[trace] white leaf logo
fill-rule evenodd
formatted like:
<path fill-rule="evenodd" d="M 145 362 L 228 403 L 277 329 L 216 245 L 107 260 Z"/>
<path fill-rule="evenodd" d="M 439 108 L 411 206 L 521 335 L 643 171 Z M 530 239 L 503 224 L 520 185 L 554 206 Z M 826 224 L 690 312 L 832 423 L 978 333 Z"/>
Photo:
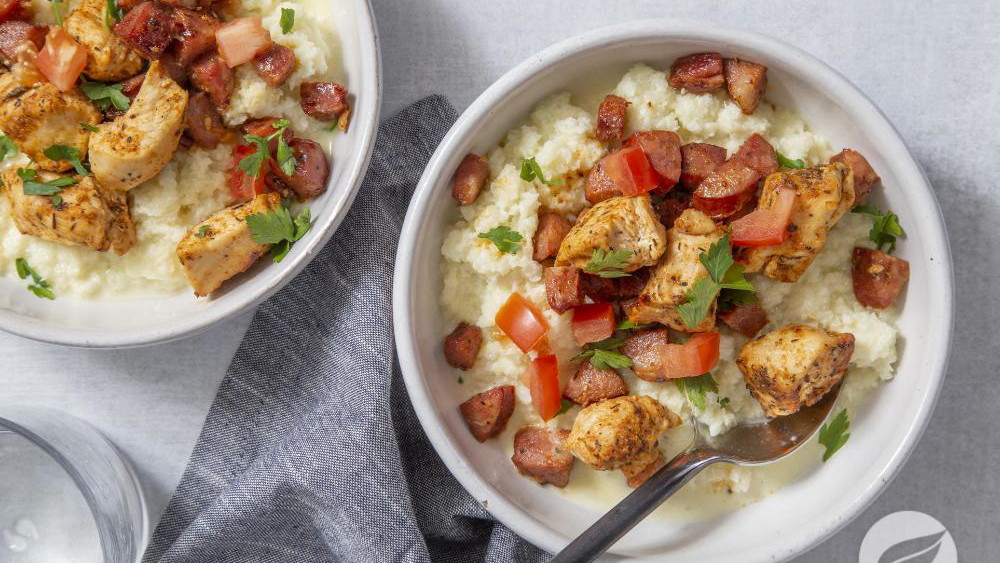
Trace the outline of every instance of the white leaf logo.
<path fill-rule="evenodd" d="M 888 548 L 878 560 L 878 563 L 933 563 L 941 547 L 942 538 L 945 533 L 945 529 L 940 532 L 903 541 Z"/>

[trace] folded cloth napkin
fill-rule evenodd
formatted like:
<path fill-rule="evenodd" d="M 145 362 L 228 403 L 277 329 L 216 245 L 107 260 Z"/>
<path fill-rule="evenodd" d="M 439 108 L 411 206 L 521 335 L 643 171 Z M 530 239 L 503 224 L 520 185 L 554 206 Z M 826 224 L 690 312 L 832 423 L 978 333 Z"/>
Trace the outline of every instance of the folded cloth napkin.
<path fill-rule="evenodd" d="M 456 117 L 455 111 L 443 97 L 434 96 L 416 103 L 381 125 L 370 168 L 354 206 L 331 241 L 299 276 L 259 308 L 218 392 L 188 466 L 144 556 L 143 563 L 190 562 L 400 562 L 541 561 L 546 555 L 495 521 L 453 478 L 431 447 L 411 407 L 395 357 L 390 296 L 395 246 L 411 194 L 430 156 Z"/>

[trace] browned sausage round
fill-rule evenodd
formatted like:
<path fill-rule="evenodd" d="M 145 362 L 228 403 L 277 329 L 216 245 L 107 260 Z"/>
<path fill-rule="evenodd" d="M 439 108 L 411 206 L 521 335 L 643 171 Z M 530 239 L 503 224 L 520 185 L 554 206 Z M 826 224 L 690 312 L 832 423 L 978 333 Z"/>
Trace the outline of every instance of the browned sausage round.
<path fill-rule="evenodd" d="M 668 79 L 670 86 L 678 89 L 682 88 L 690 92 L 697 93 L 709 92 L 722 87 L 725 82 L 722 56 L 718 53 L 708 52 L 688 55 L 677 59 L 671 67 Z"/>
<path fill-rule="evenodd" d="M 694 191 L 707 176 L 726 161 L 727 153 L 724 148 L 706 143 L 689 143 L 681 147 L 682 159 L 682 167 L 680 179 L 680 186 L 689 191 Z"/>
<path fill-rule="evenodd" d="M 589 360 L 584 360 L 579 366 L 576 372 L 568 382 L 564 391 L 563 395 L 572 402 L 582 406 L 626 395 L 628 394 L 628 388 L 622 376 L 611 368 L 599 369 L 595 368 Z"/>
<path fill-rule="evenodd" d="M 675 132 L 655 130 L 638 132 L 630 136 L 624 143 L 625 147 L 639 146 L 646 155 L 651 165 L 661 179 L 660 187 L 654 192 L 662 194 L 670 190 L 678 181 L 681 175 L 682 159 L 680 138 Z"/>
<path fill-rule="evenodd" d="M 893 305 L 909 280 L 909 263 L 905 260 L 894 257 L 884 252 L 869 248 L 855 247 L 852 256 L 852 277 L 854 294 L 858 302 L 864 306 L 879 309 L 885 309 Z"/>
<path fill-rule="evenodd" d="M 598 111 L 597 136 L 599 141 L 606 142 L 613 140 L 621 141 L 625 127 L 626 113 L 629 102 L 623 98 L 615 95 L 607 95 L 599 106 Z"/>
<path fill-rule="evenodd" d="M 319 144 L 311 140 L 296 138 L 288 143 L 292 150 L 295 158 L 295 172 L 289 176 L 279 169 L 278 173 L 284 183 L 296 193 L 302 199 L 317 197 L 326 191 L 329 168 L 325 152 Z"/>

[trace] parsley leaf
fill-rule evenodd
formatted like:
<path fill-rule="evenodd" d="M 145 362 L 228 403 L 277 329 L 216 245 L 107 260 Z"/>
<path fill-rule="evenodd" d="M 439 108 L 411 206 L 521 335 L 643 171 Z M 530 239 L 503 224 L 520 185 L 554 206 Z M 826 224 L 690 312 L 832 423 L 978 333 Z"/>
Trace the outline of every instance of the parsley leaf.
<path fill-rule="evenodd" d="M 94 125 L 86 123 L 79 123 L 80 127 L 89 132 L 96 132 L 98 131 L 98 127 Z"/>
<path fill-rule="evenodd" d="M 685 393 L 689 401 L 699 410 L 703 411 L 707 407 L 706 397 L 707 393 L 712 392 L 718 394 L 719 390 L 718 386 L 709 372 L 702 375 L 694 377 L 678 378 L 674 380 L 676 385 L 681 392 Z"/>
<path fill-rule="evenodd" d="M 53 206 L 57 207 L 61 205 L 62 205 L 63 201 L 62 197 L 59 195 L 55 195 L 51 197 L 50 201 Z"/>
<path fill-rule="evenodd" d="M 61 12 L 61 5 L 63 2 L 63 0 L 49 0 L 52 4 L 52 10 L 56 24 L 56 25 L 61 26 L 63 25 L 63 20 Z"/>
<path fill-rule="evenodd" d="M 515 254 L 520 251 L 523 238 L 521 234 L 505 226 L 499 226 L 488 231 L 478 234 L 478 238 L 490 240 L 501 253 Z"/>
<path fill-rule="evenodd" d="M 15 267 L 19 278 L 24 280 L 30 277 L 31 281 L 27 288 L 30 291 L 37 297 L 51 300 L 55 299 L 55 295 L 49 282 L 40 276 L 36 271 L 31 268 L 23 257 L 15 258 Z"/>
<path fill-rule="evenodd" d="M 686 326 L 693 329 L 699 325 L 708 313 L 713 302 L 723 289 L 740 293 L 756 291 L 754 287 L 744 276 L 744 266 L 737 264 L 733 260 L 729 236 L 727 233 L 717 242 L 711 245 L 708 251 L 702 252 L 699 258 L 709 274 L 707 278 L 700 278 L 688 289 L 683 303 L 676 307 Z"/>
<path fill-rule="evenodd" d="M 831 458 L 848 440 L 850 437 L 848 430 L 850 425 L 846 409 L 839 412 L 830 422 L 823 425 L 819 432 L 819 443 L 825 446 L 826 450 L 822 459 L 825 462 Z"/>
<path fill-rule="evenodd" d="M 122 93 L 123 84 L 107 84 L 99 82 L 85 81 L 79 86 L 83 93 L 103 111 L 108 109 L 112 106 L 119 111 L 124 111 L 128 109 L 130 105 L 130 99 Z"/>
<path fill-rule="evenodd" d="M 287 34 L 291 32 L 293 28 L 295 19 L 295 13 L 294 9 L 288 8 L 282 8 L 279 23 L 283 34 Z"/>
<path fill-rule="evenodd" d="M 720 407 L 725 408 L 730 404 L 730 398 L 726 397 L 719 399 L 719 402 Z"/>
<path fill-rule="evenodd" d="M 286 176 L 290 176 L 294 174 L 296 167 L 296 163 L 293 151 L 286 142 L 283 136 L 279 136 L 276 152 L 276 160 L 279 166 L 279 167 Z"/>
<path fill-rule="evenodd" d="M 730 265 L 723 277 L 720 283 L 721 288 L 730 290 L 754 292 L 755 288 L 745 277 L 745 266 L 735 263 Z"/>
<path fill-rule="evenodd" d="M 522 159 L 522 164 L 520 174 L 520 178 L 525 181 L 534 181 L 536 179 L 544 184 L 551 186 L 564 184 L 562 179 L 556 179 L 546 180 L 543 172 L 540 166 L 534 157 Z"/>
<path fill-rule="evenodd" d="M 624 369 L 632 366 L 633 362 L 629 357 L 615 350 L 624 344 L 625 337 L 612 337 L 601 341 L 587 344 L 584 351 L 580 354 L 573 358 L 574 361 L 589 358 L 592 366 L 597 369 Z"/>
<path fill-rule="evenodd" d="M 9 156 L 15 156 L 18 152 L 18 148 L 14 141 L 5 135 L 0 135 L 0 160 L 3 160 Z"/>
<path fill-rule="evenodd" d="M 620 323 L 617 327 L 618 330 L 640 330 L 645 328 L 649 326 L 649 324 L 637 324 L 629 320 L 625 320 Z"/>
<path fill-rule="evenodd" d="M 123 14 L 122 8 L 118 5 L 117 0 L 106 0 L 106 5 L 104 19 L 105 26 L 109 29 L 113 27 L 113 22 L 121 21 Z"/>
<path fill-rule="evenodd" d="M 805 162 L 801 159 L 790 159 L 785 156 L 781 153 L 775 150 L 775 152 L 780 169 L 781 168 L 800 169 L 805 168 Z"/>
<path fill-rule="evenodd" d="M 865 214 L 873 217 L 873 226 L 869 233 L 869 238 L 877 245 L 877 249 L 881 251 L 885 245 L 887 247 L 886 252 L 891 254 L 894 251 L 897 237 L 906 235 L 899 222 L 898 216 L 890 211 L 883 212 L 874 206 L 866 204 L 859 204 L 852 209 L 853 213 Z"/>
<path fill-rule="evenodd" d="M 18 168 L 16 172 L 23 182 L 23 186 L 22 190 L 25 195 L 54 195 L 59 193 L 63 188 L 76 183 L 75 179 L 71 177 L 59 177 L 47 182 L 37 182 L 38 172 L 33 169 Z"/>
<path fill-rule="evenodd" d="M 297 215 L 293 221 L 288 208 L 283 205 L 278 208 L 270 211 L 251 214 L 245 219 L 250 228 L 252 240 L 260 244 L 273 244 L 271 251 L 275 263 L 279 262 L 286 256 L 294 242 L 302 238 L 311 227 L 311 213 L 308 207 Z"/>
<path fill-rule="evenodd" d="M 694 283 L 685 295 L 685 301 L 676 308 L 686 326 L 690 328 L 696 328 L 707 315 L 712 303 L 719 291 L 719 285 L 709 278 L 701 278 Z"/>
<path fill-rule="evenodd" d="M 54 144 L 45 149 L 42 153 L 48 158 L 55 161 L 66 161 L 70 162 L 77 173 L 81 176 L 87 176 L 90 172 L 83 164 L 80 158 L 79 150 L 74 147 L 58 144 Z"/>
<path fill-rule="evenodd" d="M 731 267 L 734 263 L 731 250 L 729 234 L 723 236 L 720 240 L 712 244 L 707 251 L 700 254 L 699 259 L 706 269 L 711 279 L 720 283 Z"/>
<path fill-rule="evenodd" d="M 199 238 L 203 238 L 208 235 L 208 233 L 210 229 L 209 225 L 201 225 L 198 230 L 195 234 L 195 236 Z"/>
<path fill-rule="evenodd" d="M 633 254 L 633 251 L 628 249 L 614 250 L 598 248 L 593 251 L 591 258 L 584 268 L 586 272 L 597 275 L 604 278 L 618 278 L 630 275 L 623 270 L 627 265 Z"/>
<path fill-rule="evenodd" d="M 270 126 L 275 130 L 267 138 L 254 135 L 245 135 L 244 139 L 255 146 L 255 151 L 240 160 L 238 167 L 250 177 L 259 177 L 263 163 L 270 153 L 269 144 L 272 139 L 279 137 L 276 153 L 276 158 L 279 166 L 286 175 L 292 175 L 295 170 L 295 161 L 293 152 L 282 137 L 289 124 L 287 120 L 274 120 Z"/>
<path fill-rule="evenodd" d="M 554 416 L 558 416 L 565 413 L 573 407 L 574 403 L 573 403 L 567 399 L 563 398 L 561 401 L 561 406 Z"/>

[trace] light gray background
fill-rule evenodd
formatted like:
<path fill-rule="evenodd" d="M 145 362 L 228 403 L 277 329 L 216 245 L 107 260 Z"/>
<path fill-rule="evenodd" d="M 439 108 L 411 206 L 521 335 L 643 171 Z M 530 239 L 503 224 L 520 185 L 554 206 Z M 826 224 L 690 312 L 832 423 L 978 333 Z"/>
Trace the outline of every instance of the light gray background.
<path fill-rule="evenodd" d="M 937 192 L 948 223 L 955 260 L 957 307 L 955 343 L 947 381 L 930 426 L 906 467 L 877 502 L 838 535 L 797 560 L 804 563 L 856 560 L 861 538 L 876 520 L 895 510 L 922 510 L 950 527 L 963 561 L 991 561 L 1000 550 L 1000 479 L 998 445 L 1000 432 L 1000 359 L 1000 310 L 994 305 L 1000 289 L 1000 153 L 1000 2 L 878 0 L 725 2 L 700 0 L 651 1 L 423 0 L 374 0 L 383 48 L 385 117 L 427 94 L 444 93 L 460 111 L 506 70 L 553 42 L 603 25 L 655 16 L 695 18 L 760 31 L 795 44 L 832 65 L 860 87 L 886 112 L 920 161 Z M 0 334 L 3 399 L 61 407 L 92 422 L 123 448 L 136 465 L 157 518 L 179 479 L 217 387 L 250 319 L 246 315 L 190 340 L 146 349 L 103 352 L 56 348 Z"/>

